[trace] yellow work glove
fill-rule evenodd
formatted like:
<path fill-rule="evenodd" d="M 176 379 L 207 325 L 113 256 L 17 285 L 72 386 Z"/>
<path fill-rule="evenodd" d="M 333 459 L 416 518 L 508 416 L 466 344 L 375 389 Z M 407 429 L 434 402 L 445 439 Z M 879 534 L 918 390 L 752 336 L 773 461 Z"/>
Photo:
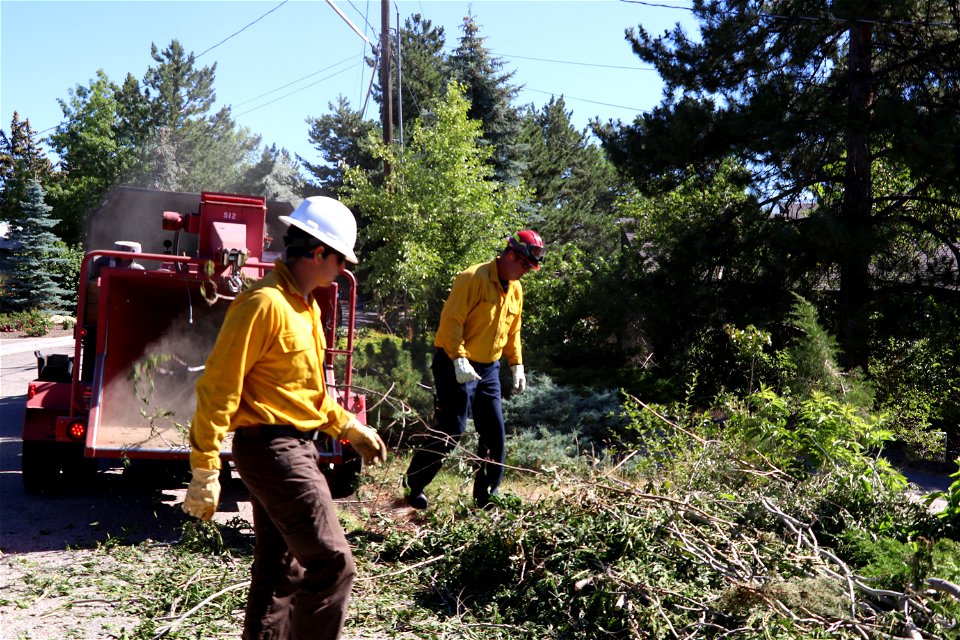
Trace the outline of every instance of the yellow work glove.
<path fill-rule="evenodd" d="M 365 464 L 377 466 L 376 465 L 386 461 L 387 449 L 385 444 L 375 430 L 360 423 L 356 418 L 352 418 L 340 434 L 341 438 L 346 439 L 361 456 Z"/>
<path fill-rule="evenodd" d="M 192 468 L 192 480 L 189 484 L 182 508 L 185 513 L 206 521 L 211 519 L 217 508 L 221 490 L 219 479 L 220 469 L 206 469 Z"/>

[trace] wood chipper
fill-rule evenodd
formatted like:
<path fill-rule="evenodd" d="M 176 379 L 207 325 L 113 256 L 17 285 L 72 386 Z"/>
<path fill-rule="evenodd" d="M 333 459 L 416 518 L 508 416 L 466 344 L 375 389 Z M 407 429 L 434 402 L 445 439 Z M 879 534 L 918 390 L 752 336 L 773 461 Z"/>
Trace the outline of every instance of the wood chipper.
<path fill-rule="evenodd" d="M 23 433 L 22 476 L 25 489 L 32 493 L 82 488 L 92 482 L 102 460 L 121 462 L 142 459 L 182 461 L 187 470 L 189 422 L 195 407 L 194 385 L 213 346 L 230 302 L 252 281 L 264 276 L 280 253 L 272 248 L 271 228 L 282 234 L 277 217 L 292 212 L 290 203 L 270 202 L 260 197 L 207 192 L 199 193 L 199 207 L 195 213 L 180 213 L 196 206 L 197 195 L 118 187 L 87 220 L 85 256 L 80 270 L 77 321 L 72 354 L 38 355 L 38 377 L 28 385 Z M 347 270 L 332 287 L 317 290 L 328 348 L 324 365 L 327 386 L 338 402 L 365 422 L 365 397 L 351 391 L 353 337 L 355 324 L 356 278 Z M 362 461 L 348 444 L 328 437 L 318 441 L 322 466 L 335 497 L 353 492 Z M 222 450 L 225 464 L 231 458 L 229 436 Z"/>

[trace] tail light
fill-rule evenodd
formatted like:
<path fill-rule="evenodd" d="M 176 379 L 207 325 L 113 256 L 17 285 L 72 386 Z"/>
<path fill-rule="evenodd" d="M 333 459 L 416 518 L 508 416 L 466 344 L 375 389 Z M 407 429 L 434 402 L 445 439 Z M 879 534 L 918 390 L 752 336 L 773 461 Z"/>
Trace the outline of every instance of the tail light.
<path fill-rule="evenodd" d="M 74 420 L 69 423 L 66 430 L 67 437 L 73 440 L 78 441 L 83 440 L 86 434 L 86 425 L 84 421 L 80 420 Z"/>
<path fill-rule="evenodd" d="M 31 399 L 35 397 L 37 393 L 37 388 L 36 384 L 30 383 L 28 386 L 27 395 L 27 399 Z"/>

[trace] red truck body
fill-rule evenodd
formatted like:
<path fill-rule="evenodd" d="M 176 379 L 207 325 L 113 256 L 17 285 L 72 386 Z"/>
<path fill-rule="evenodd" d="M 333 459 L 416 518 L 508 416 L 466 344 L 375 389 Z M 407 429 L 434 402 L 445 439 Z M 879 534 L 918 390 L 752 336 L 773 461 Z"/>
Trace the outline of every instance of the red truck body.
<path fill-rule="evenodd" d="M 162 253 L 137 252 L 142 243 L 131 238 L 113 243 L 119 250 L 92 247 L 84 256 L 79 279 L 77 324 L 72 354 L 38 355 L 38 378 L 29 383 L 23 431 L 22 481 L 29 492 L 39 493 L 77 487 L 89 482 L 103 460 L 181 460 L 187 470 L 189 422 L 195 407 L 194 385 L 213 346 L 230 301 L 251 281 L 261 278 L 273 267 L 267 221 L 268 203 L 261 197 L 203 192 L 197 213 L 184 214 L 168 210 L 129 208 L 125 217 L 139 218 L 140 233 L 155 234 L 146 241 L 154 245 L 161 228 L 168 232 Z M 353 335 L 355 323 L 356 279 L 348 271 L 332 287 L 317 290 L 328 348 L 324 368 L 328 389 L 344 407 L 365 420 L 365 397 L 351 392 Z M 344 496 L 353 489 L 361 461 L 347 444 L 326 437 L 317 442 L 333 493 Z M 181 251 L 182 234 L 192 235 L 196 246 L 185 242 L 190 255 Z M 163 203 L 154 191 L 143 199 L 132 193 L 132 202 L 148 199 Z M 230 436 L 221 452 L 225 463 L 230 459 Z M 334 370 L 342 372 L 342 384 L 337 383 Z M 102 239 L 109 236 L 88 231 L 88 235 Z M 101 217 L 108 226 L 116 216 Z M 279 213 L 289 213 L 288 204 Z"/>

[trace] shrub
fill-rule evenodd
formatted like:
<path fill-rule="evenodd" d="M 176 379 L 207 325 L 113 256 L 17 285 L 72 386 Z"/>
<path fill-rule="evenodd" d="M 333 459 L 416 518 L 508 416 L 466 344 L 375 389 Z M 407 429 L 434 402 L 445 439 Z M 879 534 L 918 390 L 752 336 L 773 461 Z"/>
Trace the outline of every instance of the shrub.
<path fill-rule="evenodd" d="M 508 429 L 515 433 L 526 431 L 535 433 L 572 434 L 579 437 L 581 447 L 601 446 L 617 438 L 625 425 L 625 417 L 620 409 L 619 393 L 614 390 L 599 390 L 555 384 L 548 375 L 531 372 L 527 374 L 527 389 L 523 394 L 511 395 L 503 404 L 504 418 Z"/>
<path fill-rule="evenodd" d="M 38 310 L 0 314 L 0 332 L 16 332 L 23 331 L 27 335 L 33 337 L 45 336 L 51 327 L 49 316 Z"/>
<path fill-rule="evenodd" d="M 412 346 L 401 338 L 390 334 L 365 329 L 358 332 L 354 346 L 354 372 L 353 383 L 359 392 L 367 394 L 367 422 L 375 428 L 394 433 L 400 438 L 407 423 L 429 420 L 433 410 L 433 396 L 429 371 L 425 363 L 414 363 Z"/>

